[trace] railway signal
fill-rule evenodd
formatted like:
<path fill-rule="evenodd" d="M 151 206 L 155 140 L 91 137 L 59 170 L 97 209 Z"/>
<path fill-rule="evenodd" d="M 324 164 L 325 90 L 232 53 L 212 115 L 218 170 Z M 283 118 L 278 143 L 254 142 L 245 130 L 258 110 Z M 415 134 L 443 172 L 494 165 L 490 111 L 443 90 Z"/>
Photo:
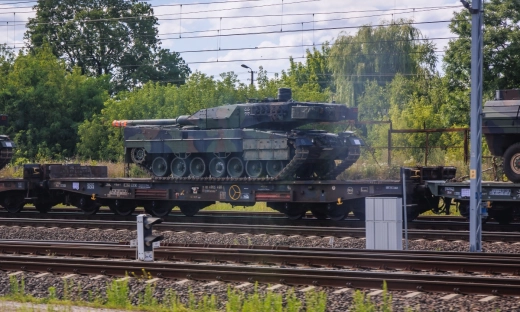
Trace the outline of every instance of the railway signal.
<path fill-rule="evenodd" d="M 158 224 L 162 222 L 162 219 L 154 217 L 150 215 L 146 214 L 141 214 L 137 216 L 137 259 L 143 261 L 154 261 L 154 252 L 153 250 L 155 241 L 157 243 L 165 238 L 161 235 L 153 235 L 153 230 L 152 228 L 154 224 Z"/>

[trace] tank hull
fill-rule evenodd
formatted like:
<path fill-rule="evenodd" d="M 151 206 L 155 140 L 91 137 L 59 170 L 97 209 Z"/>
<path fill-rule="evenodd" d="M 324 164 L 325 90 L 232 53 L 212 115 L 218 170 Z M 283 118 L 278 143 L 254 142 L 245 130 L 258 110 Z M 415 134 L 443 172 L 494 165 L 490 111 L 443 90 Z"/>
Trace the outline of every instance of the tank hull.
<path fill-rule="evenodd" d="M 308 178 L 330 178 L 335 165 L 334 161 L 344 161 L 354 154 L 358 155 L 351 162 L 357 161 L 362 141 L 349 132 L 335 134 L 312 130 L 299 130 L 287 132 L 247 129 L 187 130 L 182 128 L 158 126 L 154 127 L 126 127 L 124 132 L 125 140 L 126 162 L 136 163 L 156 176 L 190 177 L 210 177 L 259 178 L 263 177 L 282 178 L 280 174 L 291 162 L 294 167 L 284 174 L 283 179 Z M 228 170 L 228 166 L 234 166 L 238 168 Z M 298 165 L 294 165 L 296 157 Z"/>

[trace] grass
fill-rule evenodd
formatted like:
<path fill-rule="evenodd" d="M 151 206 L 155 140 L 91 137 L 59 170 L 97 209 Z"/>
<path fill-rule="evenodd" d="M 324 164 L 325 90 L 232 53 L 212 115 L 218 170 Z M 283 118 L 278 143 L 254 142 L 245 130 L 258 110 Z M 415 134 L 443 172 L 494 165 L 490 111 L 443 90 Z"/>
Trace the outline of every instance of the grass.
<path fill-rule="evenodd" d="M 190 289 L 187 298 L 183 298 L 171 289 L 166 289 L 162 298 L 154 296 L 156 283 L 146 283 L 144 289 L 136 294 L 135 289 L 131 291 L 128 280 L 114 280 L 107 283 L 106 294 L 85 292 L 79 284 L 75 285 L 71 282 L 65 282 L 61 299 L 57 294 L 56 287 L 49 287 L 47 298 L 37 298 L 25 293 L 25 282 L 22 276 L 20 280 L 15 276 L 10 276 L 10 293 L 0 299 L 4 301 L 13 301 L 25 303 L 16 311 L 35 311 L 33 305 L 40 304 L 47 305 L 47 311 L 72 311 L 72 306 L 81 306 L 95 308 L 106 308 L 143 311 L 164 312 L 168 311 L 179 312 L 215 312 L 219 311 L 232 312 L 325 312 L 327 308 L 327 294 L 322 291 L 310 291 L 305 293 L 304 300 L 298 298 L 292 289 L 283 294 L 276 293 L 269 291 L 260 291 L 257 283 L 251 293 L 246 293 L 228 286 L 226 303 L 219 305 L 217 297 L 213 295 L 204 295 L 198 299 Z M 353 301 L 349 311 L 358 312 L 392 312 L 392 296 L 388 294 L 386 282 L 384 282 L 381 300 L 377 303 L 363 292 L 356 290 L 353 296 Z M 143 270 L 142 276 L 136 276 L 140 281 L 144 281 L 152 277 Z M 137 301 L 132 304 L 131 297 L 136 295 Z M 406 309 L 407 312 L 414 311 L 411 309 Z"/>
<path fill-rule="evenodd" d="M 19 280 L 17 276 L 11 276 L 9 294 L 0 298 L 5 301 L 13 301 L 31 304 L 43 304 L 52 307 L 52 311 L 65 311 L 73 306 L 83 306 L 95 308 L 105 308 L 161 312 L 171 311 L 184 312 L 212 312 L 220 311 L 233 312 L 237 311 L 246 312 L 295 312 L 302 311 L 325 312 L 327 300 L 325 292 L 310 292 L 306 294 L 305 301 L 299 300 L 291 289 L 286 295 L 269 292 L 260 292 L 256 283 L 253 293 L 249 294 L 229 287 L 227 294 L 227 304 L 220 309 L 216 295 L 204 295 L 197 299 L 193 292 L 189 292 L 188 298 L 183 298 L 171 289 L 167 289 L 161 299 L 154 296 L 156 287 L 155 283 L 147 283 L 142 291 L 136 294 L 130 288 L 128 280 L 114 280 L 107 283 L 106 294 L 83 291 L 81 285 L 65 280 L 61 297 L 58 296 L 56 287 L 49 287 L 47 298 L 37 298 L 25 293 L 25 281 L 23 277 Z M 142 276 L 136 276 L 142 281 L 152 278 L 143 270 Z M 132 304 L 131 296 L 137 296 L 137 302 Z M 24 306 L 23 311 L 33 311 L 28 307 Z"/>

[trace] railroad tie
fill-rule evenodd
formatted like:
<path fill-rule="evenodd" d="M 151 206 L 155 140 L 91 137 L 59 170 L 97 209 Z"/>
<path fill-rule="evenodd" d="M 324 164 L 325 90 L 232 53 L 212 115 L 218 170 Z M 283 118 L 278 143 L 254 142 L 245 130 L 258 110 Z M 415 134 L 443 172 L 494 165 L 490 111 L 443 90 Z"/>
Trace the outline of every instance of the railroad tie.
<path fill-rule="evenodd" d="M 497 298 L 499 296 L 486 296 L 486 297 L 479 300 L 477 301 L 482 302 L 488 302 L 493 300 Z"/>
<path fill-rule="evenodd" d="M 48 272 L 43 272 L 45 273 L 41 273 L 34 276 L 34 278 L 40 278 L 51 274 Z"/>
<path fill-rule="evenodd" d="M 8 276 L 12 277 L 10 276 L 15 276 L 25 273 L 22 271 L 15 271 L 17 272 L 9 273 Z"/>
<path fill-rule="evenodd" d="M 76 276 L 76 274 L 70 274 L 60 277 L 64 280 L 68 279 L 72 277 Z"/>
<path fill-rule="evenodd" d="M 150 279 L 146 280 L 145 284 L 146 283 L 147 284 L 151 284 L 156 282 L 160 280 L 160 278 L 154 278 Z"/>
<path fill-rule="evenodd" d="M 337 290 L 336 290 L 332 293 L 335 294 L 341 294 L 346 292 L 352 289 L 350 288 L 342 288 Z"/>
<path fill-rule="evenodd" d="M 201 286 L 205 287 L 210 286 L 214 286 L 220 283 L 219 281 L 213 281 L 211 282 L 210 282 Z"/>
<path fill-rule="evenodd" d="M 173 284 L 182 285 L 190 281 L 189 279 L 185 279 L 178 281 Z"/>
<path fill-rule="evenodd" d="M 446 300 L 450 300 L 460 297 L 458 296 L 462 296 L 459 294 L 451 294 L 444 296 L 439 299 Z"/>
<path fill-rule="evenodd" d="M 421 292 L 411 292 L 404 296 L 404 298 L 412 298 L 417 296 L 423 293 Z"/>
<path fill-rule="evenodd" d="M 285 285 L 279 284 L 275 284 L 275 285 L 268 287 L 267 290 L 275 290 L 280 288 L 284 286 Z"/>
<path fill-rule="evenodd" d="M 89 278 L 92 280 L 98 280 L 106 277 L 104 276 L 106 275 L 96 275 L 96 276 Z"/>
<path fill-rule="evenodd" d="M 245 288 L 254 284 L 247 282 L 244 283 L 240 284 L 241 285 L 236 285 L 235 288 L 238 289 L 240 289 Z"/>
<path fill-rule="evenodd" d="M 367 294 L 369 296 L 375 296 L 379 295 L 385 291 L 383 290 L 375 290 Z"/>
<path fill-rule="evenodd" d="M 312 290 L 316 288 L 315 286 L 309 286 L 305 288 L 299 290 L 299 292 L 303 292 L 304 293 Z"/>

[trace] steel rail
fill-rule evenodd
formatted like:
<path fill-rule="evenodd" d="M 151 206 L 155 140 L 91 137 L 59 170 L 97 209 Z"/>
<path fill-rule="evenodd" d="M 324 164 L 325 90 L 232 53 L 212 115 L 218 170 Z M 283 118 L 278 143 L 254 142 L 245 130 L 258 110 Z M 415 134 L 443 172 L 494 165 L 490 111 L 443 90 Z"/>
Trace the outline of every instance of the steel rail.
<path fill-rule="evenodd" d="M 385 280 L 389 290 L 407 290 L 431 292 L 454 292 L 468 294 L 486 294 L 514 296 L 520 294 L 520 280 L 508 278 L 498 278 L 463 276 L 420 274 L 412 274 L 377 272 L 362 272 L 339 270 L 307 269 L 295 269 L 264 267 L 186 264 L 166 262 L 143 262 L 110 260 L 74 259 L 50 257 L 38 257 L 8 256 L 0 255 L 0 270 L 60 273 L 89 274 L 98 274 L 112 276 L 124 276 L 144 270 L 153 277 L 175 279 L 214 280 L 228 282 L 256 282 L 269 284 L 278 283 L 288 285 L 312 285 L 330 287 L 372 288 L 379 289 Z"/>
<path fill-rule="evenodd" d="M 203 211 L 199 212 L 196 216 L 190 217 L 182 215 L 179 211 L 173 211 L 169 215 L 163 218 L 165 222 L 186 223 L 226 224 L 255 225 L 302 226 L 365 228 L 365 222 L 352 218 L 340 221 L 327 220 L 321 220 L 310 217 L 297 220 L 291 220 L 282 214 L 274 212 L 259 213 L 233 212 Z M 116 215 L 107 210 L 102 211 L 94 215 L 86 215 L 76 209 L 71 210 L 65 207 L 66 212 L 58 210 L 43 214 L 33 211 L 24 211 L 17 213 L 13 213 L 0 212 L 0 218 L 13 218 L 48 219 L 52 220 L 59 219 L 63 220 L 67 219 L 91 221 L 95 220 L 104 221 L 135 221 L 136 215 L 122 216 Z M 469 224 L 463 217 L 443 216 L 422 216 L 418 219 L 408 223 L 408 229 L 429 229 L 461 231 L 469 229 Z M 501 225 L 496 223 L 487 222 L 483 227 L 485 231 L 512 232 L 520 232 L 520 224 Z"/>
<path fill-rule="evenodd" d="M 241 249 L 197 247 L 168 247 L 155 250 L 155 259 L 164 260 L 206 262 L 224 262 L 299 265 L 315 267 L 348 267 L 352 268 L 444 272 L 450 271 L 472 273 L 477 272 L 491 274 L 520 274 L 520 256 L 514 257 L 503 257 L 499 254 L 478 255 L 474 256 L 465 254 L 441 255 L 434 253 L 380 253 L 376 251 L 350 251 L 304 250 Z M 0 243 L 0 252 L 4 254 L 19 254 L 88 257 L 130 259 L 135 257 L 135 250 L 119 245 L 94 244 L 88 245 L 56 244 L 8 243 Z"/>
<path fill-rule="evenodd" d="M 315 236 L 326 237 L 330 236 L 339 237 L 365 237 L 365 230 L 361 228 L 322 227 L 274 226 L 245 225 L 231 224 L 212 224 L 190 223 L 167 223 L 155 225 L 156 230 L 165 231 L 206 232 L 229 233 L 270 234 L 277 235 L 290 235 Z M 117 229 L 136 230 L 136 225 L 135 221 L 119 221 L 83 220 L 60 220 L 54 219 L 50 220 L 32 219 L 0 218 L 0 224 L 4 225 L 19 226 L 28 226 L 37 227 L 41 226 L 50 227 L 94 228 L 103 229 Z M 420 239 L 467 240 L 469 236 L 468 231 L 447 232 L 442 230 L 409 230 L 409 239 Z M 520 233 L 498 232 L 485 232 L 482 240 L 489 241 L 516 242 L 520 241 Z"/>

